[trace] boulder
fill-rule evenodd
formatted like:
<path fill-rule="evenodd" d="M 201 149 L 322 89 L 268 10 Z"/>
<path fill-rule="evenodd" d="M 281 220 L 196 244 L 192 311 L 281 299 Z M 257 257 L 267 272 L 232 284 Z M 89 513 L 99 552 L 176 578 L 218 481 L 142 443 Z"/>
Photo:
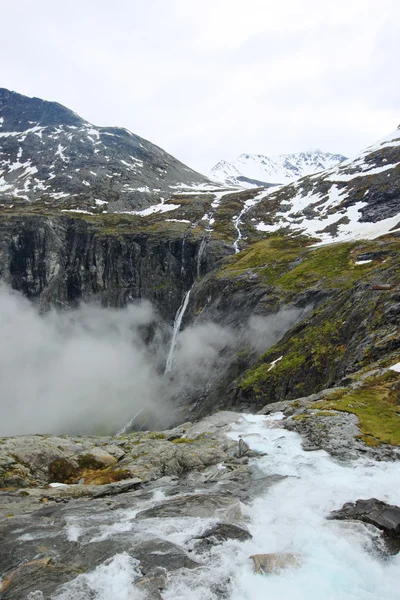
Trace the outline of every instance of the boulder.
<path fill-rule="evenodd" d="M 104 449 L 99 447 L 94 447 L 89 451 L 88 456 L 91 456 L 99 465 L 99 467 L 107 467 L 111 466 L 117 462 L 117 458 Z M 123 453 L 119 455 L 121 456 L 125 453 Z M 121 452 L 118 448 L 116 449 Z"/>
<path fill-rule="evenodd" d="M 218 524 L 208 529 L 201 535 L 196 538 L 200 541 L 196 543 L 195 547 L 198 552 L 206 551 L 212 547 L 221 544 L 229 539 L 241 541 L 245 541 L 251 539 L 252 537 L 248 530 L 233 524 L 225 523 L 218 523 Z"/>
<path fill-rule="evenodd" d="M 254 564 L 254 573 L 269 574 L 288 568 L 299 567 L 302 562 L 301 558 L 299 555 L 291 553 L 269 553 L 265 554 L 257 554 L 250 556 Z"/>
<path fill-rule="evenodd" d="M 354 502 L 345 503 L 342 508 L 336 511 L 330 513 L 329 518 L 339 520 L 356 520 L 373 525 L 384 532 L 385 535 L 398 541 L 400 550 L 400 507 L 394 505 L 390 505 L 382 501 L 373 498 L 364 500 L 360 499 Z"/>

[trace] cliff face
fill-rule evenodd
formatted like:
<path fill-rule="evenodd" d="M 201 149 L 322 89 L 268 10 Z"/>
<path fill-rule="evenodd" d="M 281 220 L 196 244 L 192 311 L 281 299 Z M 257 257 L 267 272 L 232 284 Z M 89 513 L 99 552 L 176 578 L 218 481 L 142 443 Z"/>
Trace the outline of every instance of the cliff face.
<path fill-rule="evenodd" d="M 166 320 L 171 320 L 182 300 L 183 293 L 191 287 L 199 271 L 199 259 L 203 273 L 212 267 L 219 254 L 225 252 L 220 242 L 209 242 L 205 253 L 199 257 L 201 240 L 180 234 L 167 237 L 140 232 L 116 232 L 109 223 L 94 224 L 84 219 L 62 216 L 14 215 L 0 221 L 0 275 L 1 279 L 45 309 L 53 305 L 60 308 L 76 306 L 80 301 L 96 300 L 104 306 L 123 307 L 129 302 L 145 299 L 151 301 Z"/>

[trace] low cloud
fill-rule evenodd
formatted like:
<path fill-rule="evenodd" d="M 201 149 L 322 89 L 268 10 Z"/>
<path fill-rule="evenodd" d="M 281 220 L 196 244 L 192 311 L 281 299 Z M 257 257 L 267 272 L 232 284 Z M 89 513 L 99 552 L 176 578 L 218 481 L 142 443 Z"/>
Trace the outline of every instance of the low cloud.
<path fill-rule="evenodd" d="M 118 310 L 89 305 L 70 311 L 51 311 L 43 315 L 26 298 L 0 284 L 0 436 L 33 433 L 54 433 L 113 434 L 141 410 L 141 417 L 134 422 L 150 427 L 165 428 L 179 421 L 179 407 L 205 395 L 212 384 L 226 373 L 233 355 L 243 347 L 259 354 L 278 340 L 301 316 L 301 310 L 287 310 L 273 316 L 252 318 L 240 332 L 208 322 L 190 326 L 179 334 L 171 373 L 163 374 L 171 337 L 171 328 L 162 322 L 150 303 L 145 302 Z"/>

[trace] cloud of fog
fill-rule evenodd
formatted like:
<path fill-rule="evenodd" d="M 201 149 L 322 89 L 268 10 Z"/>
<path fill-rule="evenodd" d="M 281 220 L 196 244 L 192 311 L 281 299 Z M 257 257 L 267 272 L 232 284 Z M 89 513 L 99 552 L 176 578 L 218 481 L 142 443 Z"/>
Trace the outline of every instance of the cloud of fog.
<path fill-rule="evenodd" d="M 149 327 L 154 320 L 153 308 L 147 303 L 117 311 L 87 305 L 70 312 L 52 312 L 40 317 L 35 307 L 22 297 L 1 286 L 0 291 L 0 386 L 1 405 L 0 434 L 44 433 L 51 432 L 109 432 L 117 429 L 123 419 L 128 419 L 134 409 L 144 404 L 152 404 L 158 393 L 157 355 L 150 360 L 147 348 L 143 341 L 144 328 Z"/>
<path fill-rule="evenodd" d="M 146 302 L 118 310 L 86 305 L 72 311 L 53 311 L 41 316 L 36 307 L 20 295 L 0 284 L 0 436 L 33 433 L 81 433 L 106 434 L 115 433 L 136 413 L 145 407 L 143 414 L 134 422 L 164 429 L 179 420 L 178 407 L 204 396 L 220 378 L 226 376 L 233 356 L 244 347 L 258 354 L 272 345 L 300 318 L 301 311 L 296 309 L 283 311 L 277 315 L 265 317 L 255 316 L 239 331 L 208 322 L 190 326 L 179 335 L 171 374 L 165 376 L 163 371 L 171 335 L 171 330 L 162 323 L 151 305 Z"/>

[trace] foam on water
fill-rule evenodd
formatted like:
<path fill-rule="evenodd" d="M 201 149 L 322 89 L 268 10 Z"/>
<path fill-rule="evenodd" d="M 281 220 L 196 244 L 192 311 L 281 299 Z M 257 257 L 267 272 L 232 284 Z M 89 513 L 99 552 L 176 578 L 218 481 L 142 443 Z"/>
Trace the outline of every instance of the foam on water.
<path fill-rule="evenodd" d="M 99 600 L 145 600 L 145 595 L 138 589 L 133 587 L 135 578 L 139 576 L 140 572 L 138 569 L 139 562 L 125 553 L 121 553 L 116 555 L 109 561 L 98 567 L 93 571 L 87 574 L 79 575 L 72 583 L 68 584 L 55 595 L 53 596 L 54 600 L 88 600 L 89 598 Z"/>
<path fill-rule="evenodd" d="M 242 510 L 249 520 L 248 526 L 253 538 L 247 542 L 228 541 L 211 549 L 210 558 L 192 551 L 192 558 L 203 564 L 200 568 L 188 571 L 183 570 L 170 574 L 167 587 L 162 593 L 164 599 L 216 600 L 224 585 L 228 585 L 230 600 L 378 600 L 398 600 L 400 585 L 400 554 L 383 560 L 373 549 L 380 538 L 379 532 L 360 523 L 349 523 L 327 520 L 330 511 L 341 507 L 343 503 L 361 498 L 375 497 L 393 504 L 400 504 L 400 464 L 360 460 L 347 465 L 336 462 L 324 451 L 306 452 L 302 449 L 300 436 L 279 427 L 280 414 L 270 417 L 244 415 L 242 421 L 232 426 L 229 434 L 232 439 L 243 437 L 252 448 L 268 454 L 256 460 L 257 466 L 265 475 L 278 474 L 288 476 Z M 88 597 L 98 600 L 137 600 L 141 596 L 131 585 L 137 575 L 138 561 L 124 554 L 118 554 L 110 561 L 67 585 L 57 600 L 80 600 Z M 136 520 L 131 511 L 118 511 L 109 517 L 112 521 L 97 524 L 97 531 L 85 532 L 88 542 L 132 530 L 132 536 L 143 538 L 154 536 L 193 549 L 193 539 L 216 521 L 211 519 L 180 518 Z M 301 567 L 268 576 L 254 574 L 250 554 L 293 551 L 303 557 Z M 154 496 L 152 503 L 163 498 L 162 493 Z"/>
<path fill-rule="evenodd" d="M 194 600 L 208 600 L 215 597 L 211 589 L 225 579 L 230 578 L 231 600 L 258 600 L 265 598 L 276 600 L 382 600 L 394 600 L 398 598 L 400 583 L 400 555 L 383 561 L 372 553 L 372 543 L 377 531 L 360 524 L 351 524 L 325 520 L 330 511 L 341 507 L 343 503 L 361 498 L 377 497 L 391 503 L 399 503 L 400 467 L 399 463 L 381 463 L 364 460 L 345 466 L 333 461 L 325 451 L 303 452 L 299 435 L 275 427 L 266 417 L 247 416 L 245 422 L 235 426 L 230 436 L 237 440 L 242 434 L 253 449 L 267 452 L 268 456 L 258 460 L 257 464 L 266 475 L 278 473 L 289 477 L 270 489 L 265 496 L 257 499 L 247 511 L 251 521 L 249 527 L 254 539 L 244 543 L 229 542 L 213 550 L 212 567 L 206 566 L 202 573 L 176 578 L 164 593 L 164 597 L 169 600 L 178 597 L 189 597 Z M 248 558 L 252 553 L 295 552 L 305 557 L 301 568 L 267 576 L 253 574 L 252 562 Z"/>

